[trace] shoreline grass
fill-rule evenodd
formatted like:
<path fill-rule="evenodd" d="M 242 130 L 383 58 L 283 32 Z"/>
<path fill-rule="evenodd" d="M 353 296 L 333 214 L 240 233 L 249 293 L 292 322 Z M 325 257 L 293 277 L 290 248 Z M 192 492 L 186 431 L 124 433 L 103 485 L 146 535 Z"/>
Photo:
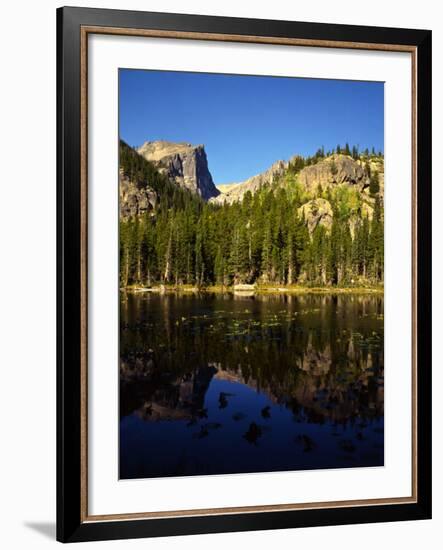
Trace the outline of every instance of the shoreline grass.
<path fill-rule="evenodd" d="M 384 294 L 384 287 L 379 285 L 377 286 L 363 286 L 341 287 L 328 286 L 314 287 L 299 285 L 288 285 L 284 286 L 270 285 L 257 285 L 253 286 L 249 289 L 236 289 L 232 286 L 214 285 L 199 287 L 192 285 L 180 284 L 182 285 L 154 285 L 149 287 L 141 285 L 130 285 L 119 290 L 124 292 L 135 293 L 210 293 L 243 295 L 252 294 L 273 294 L 277 295 L 292 294 L 323 294 L 327 295 L 336 294 Z"/>

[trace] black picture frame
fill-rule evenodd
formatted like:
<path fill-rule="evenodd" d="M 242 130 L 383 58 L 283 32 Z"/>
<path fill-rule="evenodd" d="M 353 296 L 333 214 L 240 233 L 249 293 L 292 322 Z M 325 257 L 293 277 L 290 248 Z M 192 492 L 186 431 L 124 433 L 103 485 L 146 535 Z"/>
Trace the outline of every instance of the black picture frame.
<path fill-rule="evenodd" d="M 431 211 L 431 31 L 268 20 L 66 7 L 57 9 L 57 316 L 57 540 L 67 542 L 271 529 L 425 519 L 431 518 Z M 416 352 L 417 364 L 416 387 L 416 428 L 417 502 L 244 513 L 230 513 L 161 518 L 84 521 L 81 511 L 82 441 L 81 436 L 82 386 L 81 360 L 82 344 L 81 293 L 81 212 L 82 206 L 81 183 L 81 30 L 84 26 L 249 36 L 322 41 L 411 46 L 416 50 L 416 251 Z"/>

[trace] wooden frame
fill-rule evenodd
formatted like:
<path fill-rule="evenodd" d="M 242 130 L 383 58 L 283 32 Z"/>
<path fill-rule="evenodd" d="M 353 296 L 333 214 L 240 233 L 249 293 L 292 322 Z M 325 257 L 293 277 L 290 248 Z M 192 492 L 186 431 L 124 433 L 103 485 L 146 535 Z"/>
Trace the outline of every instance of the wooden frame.
<path fill-rule="evenodd" d="M 226 18 L 79 8 L 61 8 L 57 11 L 58 129 L 58 364 L 58 451 L 57 462 L 58 470 L 57 539 L 65 542 L 106 539 L 278 528 L 349 523 L 423 519 L 431 517 L 431 216 L 431 32 L 425 31 Z M 90 33 L 292 45 L 410 52 L 412 65 L 412 105 L 413 289 L 413 346 L 412 377 L 413 394 L 412 497 L 257 507 L 93 516 L 88 514 L 87 441 L 87 129 L 87 38 Z"/>

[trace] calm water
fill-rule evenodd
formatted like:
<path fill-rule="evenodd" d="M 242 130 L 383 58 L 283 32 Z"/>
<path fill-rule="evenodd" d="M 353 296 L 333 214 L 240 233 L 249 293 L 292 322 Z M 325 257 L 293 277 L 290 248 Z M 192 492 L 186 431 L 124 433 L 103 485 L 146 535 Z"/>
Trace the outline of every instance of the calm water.
<path fill-rule="evenodd" d="M 272 295 L 258 296 L 158 294 L 121 295 L 120 424 L 120 478 L 131 478 L 374 466 L 382 466 L 384 461 L 383 298 L 379 296 L 294 296 Z"/>

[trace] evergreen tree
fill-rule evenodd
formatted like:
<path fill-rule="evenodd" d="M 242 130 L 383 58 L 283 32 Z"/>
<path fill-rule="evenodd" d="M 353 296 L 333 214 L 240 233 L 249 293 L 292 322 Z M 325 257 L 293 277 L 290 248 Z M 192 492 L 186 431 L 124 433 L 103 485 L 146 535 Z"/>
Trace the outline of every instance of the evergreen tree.
<path fill-rule="evenodd" d="M 369 190 L 371 196 L 374 197 L 379 193 L 380 188 L 379 179 L 379 175 L 377 171 L 372 172 L 372 173 L 370 177 L 370 181 Z"/>
<path fill-rule="evenodd" d="M 203 254 L 203 229 L 200 223 L 197 227 L 196 237 L 195 244 L 195 282 L 198 288 L 199 287 L 203 286 L 204 282 L 205 270 L 205 266 Z"/>
<path fill-rule="evenodd" d="M 272 270 L 272 252 L 273 246 L 272 237 L 271 224 L 269 219 L 267 219 L 264 231 L 262 248 L 261 261 L 261 271 L 264 282 L 269 282 L 271 278 Z"/>
<path fill-rule="evenodd" d="M 383 228 L 382 207 L 380 199 L 377 195 L 375 200 L 368 244 L 368 255 L 370 271 L 369 274 L 375 283 L 383 281 L 384 259 L 384 241 Z"/>
<path fill-rule="evenodd" d="M 215 258 L 215 268 L 216 284 L 223 286 L 226 284 L 226 264 L 221 247 L 220 245 L 217 250 L 217 254 Z"/>

